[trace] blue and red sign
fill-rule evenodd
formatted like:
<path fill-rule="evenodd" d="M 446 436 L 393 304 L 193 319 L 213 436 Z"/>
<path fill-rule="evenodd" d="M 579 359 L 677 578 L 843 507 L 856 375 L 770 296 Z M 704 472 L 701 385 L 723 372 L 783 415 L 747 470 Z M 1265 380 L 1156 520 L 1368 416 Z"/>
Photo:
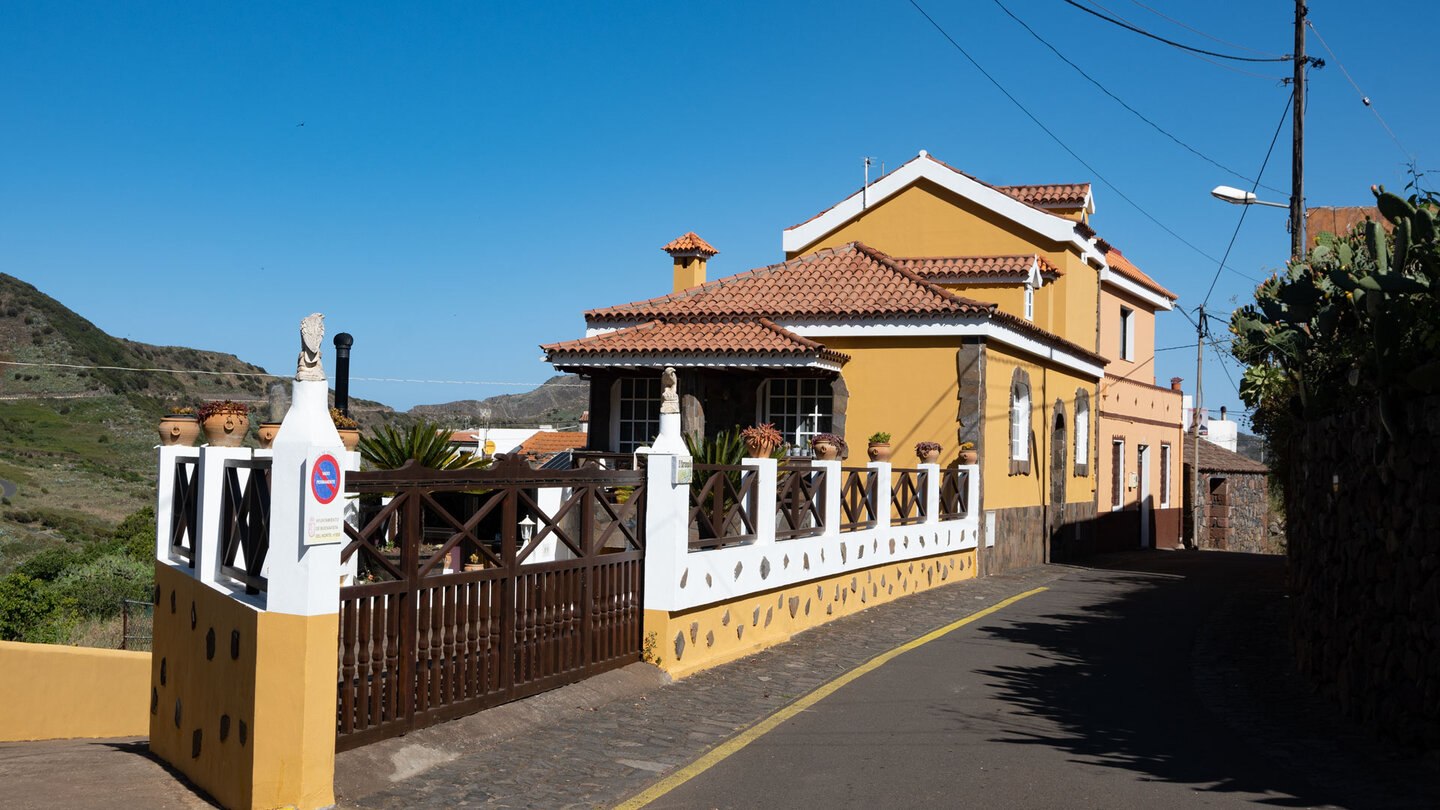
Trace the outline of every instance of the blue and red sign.
<path fill-rule="evenodd" d="M 319 504 L 329 504 L 337 497 L 340 487 L 340 466 L 333 455 L 327 453 L 319 456 L 311 467 L 310 476 L 310 487 L 313 496 Z"/>

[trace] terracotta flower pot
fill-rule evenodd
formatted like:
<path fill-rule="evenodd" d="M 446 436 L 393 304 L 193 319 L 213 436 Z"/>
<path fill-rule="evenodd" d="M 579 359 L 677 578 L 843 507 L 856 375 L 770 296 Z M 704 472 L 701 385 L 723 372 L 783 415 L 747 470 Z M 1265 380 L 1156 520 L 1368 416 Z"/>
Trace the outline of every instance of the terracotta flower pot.
<path fill-rule="evenodd" d="M 939 460 L 940 452 L 939 450 L 929 450 L 919 455 L 919 462 L 925 464 L 937 464 Z"/>
<path fill-rule="evenodd" d="M 261 449 L 270 449 L 282 423 L 272 422 L 265 422 L 260 424 L 257 430 L 257 434 Z"/>
<path fill-rule="evenodd" d="M 871 442 L 868 447 L 868 454 L 871 461 L 880 462 L 885 462 L 890 461 L 892 452 L 891 445 L 885 442 Z"/>
<path fill-rule="evenodd" d="M 811 447 L 816 459 L 821 460 L 835 460 L 839 458 L 840 452 L 839 446 L 833 442 L 822 440 L 812 442 Z"/>
<path fill-rule="evenodd" d="M 240 447 L 248 429 L 249 421 L 246 415 L 238 413 L 220 413 L 207 418 L 201 425 L 208 443 L 213 446 L 226 447 Z"/>
<path fill-rule="evenodd" d="M 777 446 L 774 442 L 767 441 L 762 439 L 750 439 L 746 441 L 747 455 L 751 458 L 767 458 L 772 455 Z"/>
<path fill-rule="evenodd" d="M 344 447 L 346 451 L 354 451 L 358 445 L 360 438 L 360 431 L 357 429 L 337 429 Z"/>
<path fill-rule="evenodd" d="M 165 446 L 191 446 L 200 432 L 200 426 L 194 416 L 183 414 L 171 414 L 162 418 L 158 428 L 161 444 Z"/>
<path fill-rule="evenodd" d="M 974 465 L 978 463 L 978 452 L 972 449 L 960 451 L 959 456 L 959 463 L 962 465 Z"/>

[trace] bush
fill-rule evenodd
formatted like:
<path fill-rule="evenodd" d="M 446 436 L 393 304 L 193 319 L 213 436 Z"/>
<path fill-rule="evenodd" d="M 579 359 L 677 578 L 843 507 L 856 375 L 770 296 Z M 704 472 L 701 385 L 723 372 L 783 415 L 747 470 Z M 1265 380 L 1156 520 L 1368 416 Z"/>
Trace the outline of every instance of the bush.
<path fill-rule="evenodd" d="M 121 553 L 108 553 L 72 568 L 55 583 L 55 590 L 60 597 L 72 603 L 77 614 L 83 617 L 104 617 L 119 612 L 122 599 L 144 601 L 150 598 L 153 585 L 153 565 L 132 559 Z"/>
<path fill-rule="evenodd" d="M 24 575 L 43 582 L 52 582 L 62 577 L 68 570 L 81 564 L 85 559 L 85 555 L 78 549 L 71 546 L 59 546 L 42 551 L 19 564 L 15 569 L 15 573 Z"/>
<path fill-rule="evenodd" d="M 0 580 L 0 639 L 38 643 L 62 643 L 68 636 L 69 630 L 77 621 L 72 605 L 49 584 L 21 573 L 13 573 Z"/>

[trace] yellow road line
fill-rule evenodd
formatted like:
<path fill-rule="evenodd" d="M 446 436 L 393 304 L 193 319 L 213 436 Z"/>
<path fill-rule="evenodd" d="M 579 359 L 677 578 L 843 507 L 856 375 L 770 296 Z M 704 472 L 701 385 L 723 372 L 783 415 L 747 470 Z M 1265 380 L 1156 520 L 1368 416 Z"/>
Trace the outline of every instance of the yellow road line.
<path fill-rule="evenodd" d="M 902 654 L 930 642 L 1032 595 L 1045 591 L 1047 587 L 1039 587 L 999 602 L 879 655 L 812 691 L 708 752 L 688 765 L 642 792 L 615 806 L 614 810 L 638 810 L 714 766 L 786 721 L 858 678 L 876 669 Z"/>

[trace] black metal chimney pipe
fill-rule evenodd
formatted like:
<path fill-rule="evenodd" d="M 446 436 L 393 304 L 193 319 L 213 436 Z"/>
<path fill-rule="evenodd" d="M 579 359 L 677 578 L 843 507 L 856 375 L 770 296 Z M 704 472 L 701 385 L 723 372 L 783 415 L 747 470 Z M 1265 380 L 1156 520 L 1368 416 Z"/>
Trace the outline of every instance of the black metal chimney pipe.
<path fill-rule="evenodd" d="M 353 344 L 353 338 L 349 333 L 341 332 L 334 336 L 333 341 L 336 352 L 335 404 L 337 409 L 348 416 L 348 394 L 350 355 L 350 350 Z"/>

